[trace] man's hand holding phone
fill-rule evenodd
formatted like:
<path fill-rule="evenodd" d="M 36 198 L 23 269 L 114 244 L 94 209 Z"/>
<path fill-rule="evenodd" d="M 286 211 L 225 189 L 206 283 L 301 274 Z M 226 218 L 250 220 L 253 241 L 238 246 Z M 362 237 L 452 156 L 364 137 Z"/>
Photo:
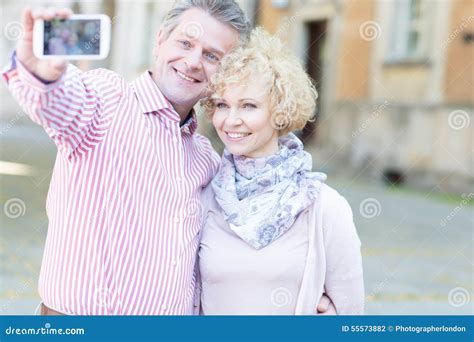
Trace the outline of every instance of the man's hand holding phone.
<path fill-rule="evenodd" d="M 74 15 L 71 10 L 66 8 L 62 9 L 47 8 L 33 10 L 27 9 L 23 12 L 22 21 L 25 31 L 22 39 L 17 44 L 17 57 L 33 74 L 46 81 L 54 81 L 60 78 L 67 66 L 66 60 L 77 59 L 102 59 L 107 57 L 110 44 L 110 18 L 105 15 Z"/>
<path fill-rule="evenodd" d="M 66 60 L 60 57 L 53 59 L 40 59 L 34 54 L 33 49 L 34 23 L 36 19 L 41 19 L 45 21 L 50 20 L 56 17 L 66 19 L 72 15 L 72 11 L 69 9 L 55 9 L 51 8 L 45 9 L 37 9 L 33 10 L 29 8 L 23 11 L 22 16 L 22 22 L 24 29 L 24 34 L 17 44 L 16 51 L 17 59 L 31 72 L 40 78 L 46 81 L 56 81 L 62 76 L 67 66 Z"/>

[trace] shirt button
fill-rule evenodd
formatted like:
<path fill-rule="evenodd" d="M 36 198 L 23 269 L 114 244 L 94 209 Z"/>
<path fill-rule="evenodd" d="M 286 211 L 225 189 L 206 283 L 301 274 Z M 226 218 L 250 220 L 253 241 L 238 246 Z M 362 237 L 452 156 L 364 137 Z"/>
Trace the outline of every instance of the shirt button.
<path fill-rule="evenodd" d="M 174 221 L 175 223 L 179 223 L 180 222 L 180 218 L 178 217 L 174 217 Z"/>
<path fill-rule="evenodd" d="M 167 310 L 167 306 L 166 305 L 162 305 L 162 310 Z"/>
<path fill-rule="evenodd" d="M 178 143 L 178 138 L 174 137 L 173 137 L 172 141 L 174 142 L 172 143 L 176 143 L 174 144 Z"/>
<path fill-rule="evenodd" d="M 171 262 L 172 265 L 175 266 L 176 266 L 177 263 L 176 260 L 173 259 Z"/>
<path fill-rule="evenodd" d="M 182 180 L 182 178 L 178 176 L 177 178 L 176 176 L 176 181 L 179 182 L 183 181 Z"/>

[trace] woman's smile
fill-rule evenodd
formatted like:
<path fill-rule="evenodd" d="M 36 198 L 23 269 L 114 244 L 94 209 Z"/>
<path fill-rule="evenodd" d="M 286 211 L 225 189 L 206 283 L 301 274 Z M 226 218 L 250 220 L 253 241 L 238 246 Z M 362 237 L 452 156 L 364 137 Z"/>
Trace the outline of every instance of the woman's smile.
<path fill-rule="evenodd" d="M 230 141 L 238 142 L 243 140 L 249 136 L 251 135 L 251 133 L 239 132 L 225 131 L 227 139 Z"/>

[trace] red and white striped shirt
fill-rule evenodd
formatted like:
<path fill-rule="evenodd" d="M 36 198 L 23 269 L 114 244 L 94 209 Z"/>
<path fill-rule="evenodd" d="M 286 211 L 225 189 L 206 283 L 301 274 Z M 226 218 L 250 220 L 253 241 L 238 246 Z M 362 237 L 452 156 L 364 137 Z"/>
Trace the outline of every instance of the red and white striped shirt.
<path fill-rule="evenodd" d="M 179 315 L 192 313 L 195 281 L 194 272 L 200 229 L 199 197 L 202 187 L 208 183 L 217 170 L 219 158 L 208 140 L 195 132 L 197 125 L 194 113 L 181 127 L 179 115 L 163 95 L 147 72 L 130 84 L 113 71 L 101 69 L 84 72 L 70 65 L 61 80 L 45 85 L 16 60 L 16 65 L 4 74 L 11 92 L 33 121 L 41 125 L 56 144 L 59 152 L 56 159 L 46 204 L 49 224 L 39 282 L 39 293 L 45 305 L 64 314 L 87 315 Z"/>

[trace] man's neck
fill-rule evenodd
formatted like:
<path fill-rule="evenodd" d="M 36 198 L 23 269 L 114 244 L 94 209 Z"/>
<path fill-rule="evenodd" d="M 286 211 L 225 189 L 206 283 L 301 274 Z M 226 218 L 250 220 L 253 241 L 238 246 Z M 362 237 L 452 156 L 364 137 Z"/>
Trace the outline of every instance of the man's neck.
<path fill-rule="evenodd" d="M 193 108 L 193 106 L 176 104 L 170 101 L 171 104 L 180 117 L 180 125 L 183 125 Z M 153 80 L 162 94 L 164 94 L 160 87 L 160 85 L 156 78 L 155 79 L 155 75 L 153 72 L 149 71 Z"/>
<path fill-rule="evenodd" d="M 188 118 L 193 108 L 194 107 L 185 106 L 181 105 L 177 105 L 173 103 L 171 103 L 173 107 L 179 115 L 180 117 L 180 125 L 183 125 L 184 123 Z"/>

